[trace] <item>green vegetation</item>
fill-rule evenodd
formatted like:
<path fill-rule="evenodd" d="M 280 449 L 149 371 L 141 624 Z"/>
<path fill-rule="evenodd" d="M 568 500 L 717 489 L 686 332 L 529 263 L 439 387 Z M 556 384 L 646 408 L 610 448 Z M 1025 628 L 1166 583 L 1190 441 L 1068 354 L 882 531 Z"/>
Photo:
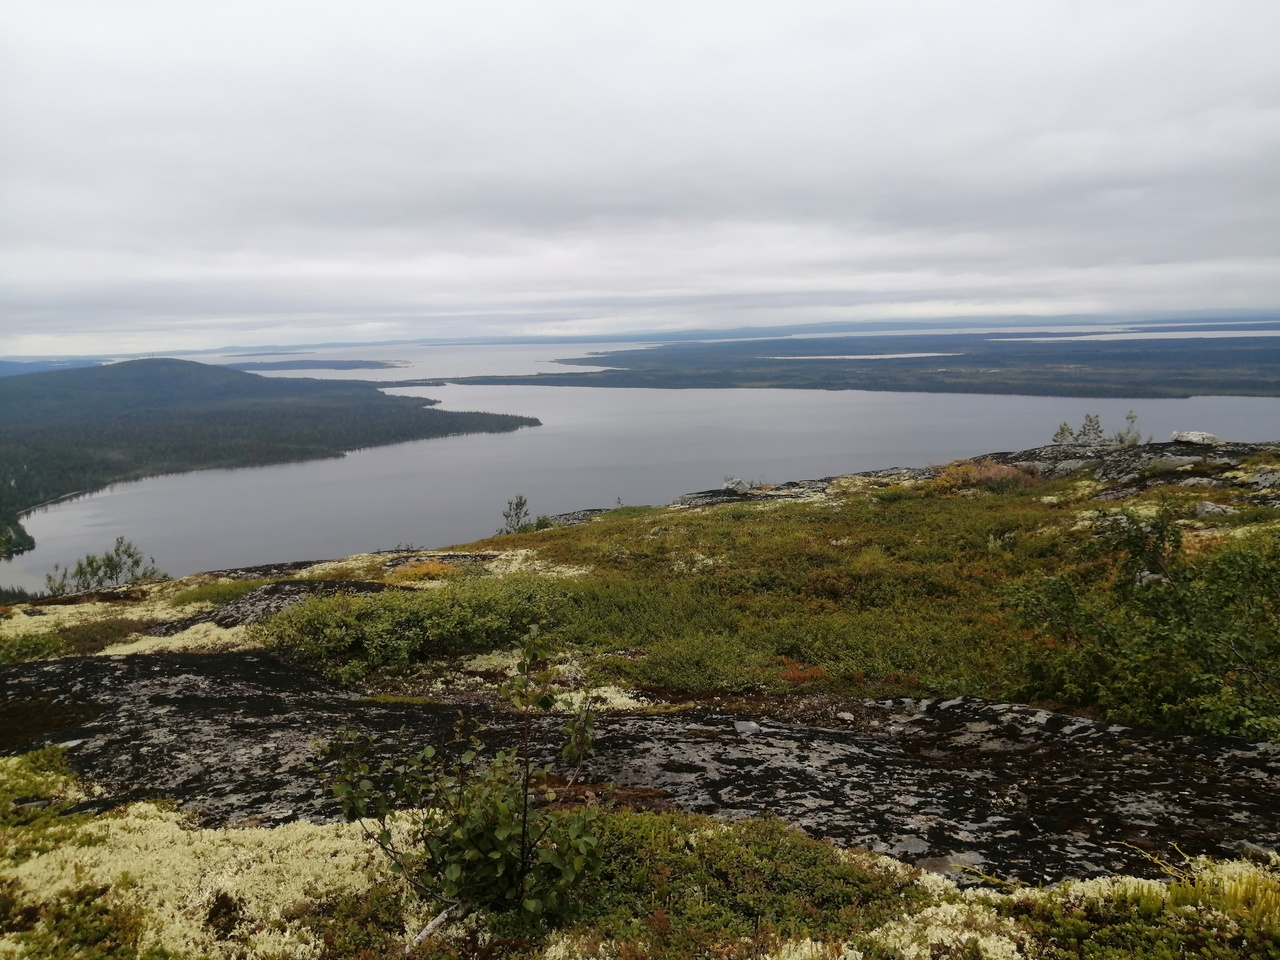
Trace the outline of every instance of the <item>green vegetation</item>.
<path fill-rule="evenodd" d="M 153 625 L 150 621 L 122 616 L 92 620 L 39 632 L 0 634 L 0 663 L 16 663 L 58 656 L 83 656 L 93 654 L 122 641 L 129 636 Z"/>
<path fill-rule="evenodd" d="M 1086 414 L 1080 428 L 1073 430 L 1068 423 L 1062 422 L 1051 439 L 1056 443 L 1107 444 L 1120 447 L 1135 446 L 1143 442 L 1138 425 L 1138 414 L 1130 410 L 1126 416 L 1126 426 L 1118 430 L 1109 437 L 1104 435 L 1100 416 L 1096 414 Z"/>
<path fill-rule="evenodd" d="M 440 588 L 428 590 L 314 597 L 289 608 L 255 630 L 289 659 L 321 671 L 331 679 L 345 684 L 359 680 L 375 669 L 401 669 L 418 660 L 508 648 L 527 634 L 531 626 L 549 624 L 564 604 L 563 591 L 537 577 L 513 577 L 504 579 L 472 578 L 442 581 Z"/>
<path fill-rule="evenodd" d="M 786 388 L 1108 397 L 1184 397 L 1196 395 L 1280 396 L 1280 344 L 1272 337 L 1114 341 L 1068 340 L 1036 343 L 1037 334 L 930 333 L 834 336 L 820 338 L 667 343 L 653 348 L 619 350 L 557 362 L 593 366 L 608 365 L 608 370 L 462 378 L 456 382 L 667 388 Z"/>
<path fill-rule="evenodd" d="M 201 603 L 208 603 L 218 606 L 232 603 L 271 581 L 263 579 L 246 579 L 217 581 L 188 588 L 177 593 L 169 600 L 173 607 L 184 607 Z"/>
<path fill-rule="evenodd" d="M 384 395 L 376 383 L 267 377 L 188 361 L 153 359 L 0 378 L 0 530 L 11 534 L 8 551 L 28 550 L 35 544 L 17 521 L 18 513 L 44 503 L 116 482 L 173 472 L 267 464 L 338 456 L 348 450 L 462 433 L 510 431 L 539 423 L 533 418 L 499 414 L 429 410 L 430 400 Z"/>
<path fill-rule="evenodd" d="M 46 588 L 51 597 L 130 584 L 145 580 L 166 579 L 167 575 L 157 568 L 153 558 L 144 558 L 142 552 L 130 541 L 119 535 L 111 549 L 99 555 L 89 554 L 77 561 L 74 567 L 69 570 L 55 563 L 51 573 L 46 575 Z"/>
<path fill-rule="evenodd" d="M 444 910 L 426 927 L 420 940 L 452 914 L 461 916 L 479 907 L 500 913 L 515 911 L 527 925 L 560 914 L 579 885 L 600 868 L 599 836 L 593 831 L 598 812 L 587 808 L 567 810 L 544 807 L 558 798 L 547 782 L 553 765 L 534 766 L 531 756 L 533 718 L 557 706 L 545 657 L 539 649 L 537 630 L 532 628 L 517 648 L 516 673 L 501 690 L 518 715 L 519 742 L 512 748 L 498 750 L 487 763 L 480 759 L 485 747 L 476 734 L 465 739 L 459 731 L 450 756 L 428 745 L 410 757 L 370 761 L 376 738 L 346 731 L 320 749 L 328 786 L 341 801 L 346 819 L 365 825 L 369 836 L 418 896 L 444 905 Z M 592 714 L 585 701 L 567 725 L 563 757 L 579 765 L 591 751 Z"/>
<path fill-rule="evenodd" d="M 259 636 L 291 657 L 346 683 L 380 677 L 393 688 L 416 667 L 508 646 L 533 623 L 598 681 L 642 688 L 676 698 L 705 694 L 780 695 L 803 690 L 866 697 L 964 694 L 1074 706 L 1122 722 L 1184 732 L 1280 738 L 1280 542 L 1274 509 L 1258 507 L 1216 517 L 1217 537 L 1181 543 L 1203 493 L 1173 486 L 1131 500 L 1135 514 L 1100 512 L 1081 500 L 1097 488 L 1077 479 L 1044 482 L 992 461 L 953 464 L 925 483 L 861 482 L 816 502 L 737 503 L 692 510 L 624 508 L 587 524 L 523 535 L 541 562 L 591 573 L 566 577 L 485 575 L 482 568 L 452 568 L 432 591 L 312 598 L 259 628 Z"/>
<path fill-rule="evenodd" d="M 1080 706 L 1097 706 L 1115 721 L 1188 733 L 1241 735 L 1256 740 L 1280 740 L 1280 536 L 1264 533 L 1235 538 L 1189 555 L 1171 509 L 1166 507 L 1147 520 L 1126 512 L 1098 516 L 1099 536 L 1079 550 L 1064 573 L 1033 578 L 1015 594 L 1024 619 L 1047 639 L 1034 643 L 1027 656 L 1028 693 Z"/>

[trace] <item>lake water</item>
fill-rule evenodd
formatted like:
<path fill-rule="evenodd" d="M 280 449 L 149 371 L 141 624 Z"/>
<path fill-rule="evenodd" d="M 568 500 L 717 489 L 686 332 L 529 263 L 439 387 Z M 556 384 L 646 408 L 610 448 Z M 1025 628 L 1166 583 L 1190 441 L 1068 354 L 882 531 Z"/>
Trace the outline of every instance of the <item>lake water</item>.
<path fill-rule="evenodd" d="M 1177 400 L 1067 398 L 792 390 L 678 390 L 450 385 L 393 392 L 440 398 L 444 407 L 536 415 L 544 425 L 507 434 L 450 437 L 352 452 L 343 458 L 297 464 L 165 476 L 115 486 L 96 494 L 36 511 L 23 521 L 38 543 L 36 550 L 0 564 L 0 583 L 38 588 L 54 562 L 67 564 L 126 535 L 175 577 L 204 570 L 298 559 L 325 559 L 407 543 L 438 548 L 487 536 L 500 526 L 506 502 L 519 493 L 527 497 L 533 514 L 626 504 L 662 504 L 688 492 L 720 486 L 726 475 L 776 483 L 893 466 L 915 466 L 1047 443 L 1062 420 L 1077 426 L 1088 412 L 1099 413 L 1108 432 L 1123 426 L 1127 410 L 1138 411 L 1142 431 L 1164 440 L 1173 429 L 1201 429 L 1234 440 L 1274 440 L 1280 436 L 1280 398 L 1207 397 Z M 411 360 L 410 368 L 322 374 L 386 380 L 480 372 L 473 346 L 450 351 L 369 348 L 368 357 Z M 505 348 L 501 363 L 487 364 L 488 373 L 545 369 L 549 358 L 583 355 L 584 350 L 545 344 Z M 362 356 L 347 348 L 341 357 Z"/>

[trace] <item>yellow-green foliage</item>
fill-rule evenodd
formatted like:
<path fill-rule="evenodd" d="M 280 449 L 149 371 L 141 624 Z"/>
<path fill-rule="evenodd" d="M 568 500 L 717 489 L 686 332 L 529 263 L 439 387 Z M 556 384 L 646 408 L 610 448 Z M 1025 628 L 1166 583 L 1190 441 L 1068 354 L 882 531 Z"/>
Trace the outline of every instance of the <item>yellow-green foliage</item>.
<path fill-rule="evenodd" d="M 0 663 L 12 663 L 58 656 L 75 656 L 96 653 L 151 625 L 149 621 L 120 617 L 109 618 L 76 624 L 49 631 L 23 634 L 0 635 Z"/>
<path fill-rule="evenodd" d="M 634 681 L 679 689 L 787 689 L 787 676 L 818 677 L 846 692 L 930 690 L 1004 695 L 1018 682 L 1009 652 L 1018 634 L 1006 615 L 1002 594 L 1009 579 L 1055 564 L 1063 543 L 1082 536 L 1069 530 L 1070 512 L 1039 497 L 1065 485 L 1044 484 L 1032 493 L 1016 489 L 975 499 L 946 497 L 910 488 L 871 488 L 827 501 L 652 511 L 636 516 L 607 516 L 592 524 L 526 536 L 542 556 L 555 562 L 587 565 L 594 571 L 568 587 L 574 602 L 556 636 L 582 649 L 642 651 L 628 662 Z"/>
<path fill-rule="evenodd" d="M 441 588 L 427 591 L 391 591 L 380 594 L 342 594 L 313 598 L 286 609 L 253 631 L 258 638 L 294 659 L 317 666 L 330 677 L 343 683 L 358 680 L 375 668 L 403 668 L 420 659 L 508 647 L 523 637 L 531 625 L 546 625 L 553 620 L 564 599 L 551 581 L 527 575 L 501 578 L 468 578 L 446 582 Z"/>
<path fill-rule="evenodd" d="M 460 575 L 462 571 L 458 565 L 431 559 L 427 559 L 401 565 L 397 567 L 384 578 L 391 583 L 409 583 L 423 581 L 436 581 Z"/>
<path fill-rule="evenodd" d="M 263 579 L 245 579 L 241 580 L 219 580 L 187 588 L 177 592 L 169 602 L 176 607 L 182 607 L 200 603 L 207 603 L 216 606 L 227 604 L 239 599 L 270 581 Z"/>
<path fill-rule="evenodd" d="M 999 492 L 1036 485 L 1041 482 L 1038 478 L 1021 470 L 989 460 L 976 461 L 959 461 L 947 465 L 934 480 L 930 486 L 934 490 L 945 493 L 961 489 L 978 488 L 993 492 Z"/>

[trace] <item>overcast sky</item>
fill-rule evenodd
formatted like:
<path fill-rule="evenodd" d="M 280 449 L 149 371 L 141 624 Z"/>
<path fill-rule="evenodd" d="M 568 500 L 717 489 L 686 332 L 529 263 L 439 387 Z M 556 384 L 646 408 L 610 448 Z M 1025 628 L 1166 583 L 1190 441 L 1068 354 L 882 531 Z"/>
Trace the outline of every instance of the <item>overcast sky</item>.
<path fill-rule="evenodd" d="M 439 2 L 8 0 L 0 5 L 0 355 L 160 351 L 224 345 L 520 333 L 570 334 L 926 316 L 1280 307 L 1280 2 L 1180 1 L 891 2 Z"/>

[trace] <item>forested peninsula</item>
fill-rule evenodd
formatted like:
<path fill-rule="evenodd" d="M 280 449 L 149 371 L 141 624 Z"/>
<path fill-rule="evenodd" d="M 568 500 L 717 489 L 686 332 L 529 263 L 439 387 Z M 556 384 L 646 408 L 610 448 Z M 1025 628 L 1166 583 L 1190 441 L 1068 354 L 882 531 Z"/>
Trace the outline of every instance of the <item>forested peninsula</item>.
<path fill-rule="evenodd" d="M 866 335 L 665 343 L 654 347 L 622 350 L 556 361 L 609 369 L 577 372 L 555 371 L 526 376 L 479 376 L 454 380 L 464 383 L 647 388 L 770 388 L 1036 395 L 1051 396 L 1184 398 L 1196 395 L 1280 396 L 1280 336 L 1191 337 L 1175 339 L 1087 340 L 1031 334 L 913 333 L 904 335 Z"/>
<path fill-rule="evenodd" d="M 0 538 L 6 539 L 5 554 L 30 549 L 35 543 L 18 522 L 20 513 L 38 505 L 117 482 L 176 472 L 261 465 L 338 456 L 355 449 L 464 433 L 503 432 L 541 423 L 535 418 L 514 415 L 429 409 L 437 401 L 388 395 L 369 382 L 266 377 L 222 367 L 175 359 L 142 359 L 107 365 L 26 374 L 0 378 Z"/>

